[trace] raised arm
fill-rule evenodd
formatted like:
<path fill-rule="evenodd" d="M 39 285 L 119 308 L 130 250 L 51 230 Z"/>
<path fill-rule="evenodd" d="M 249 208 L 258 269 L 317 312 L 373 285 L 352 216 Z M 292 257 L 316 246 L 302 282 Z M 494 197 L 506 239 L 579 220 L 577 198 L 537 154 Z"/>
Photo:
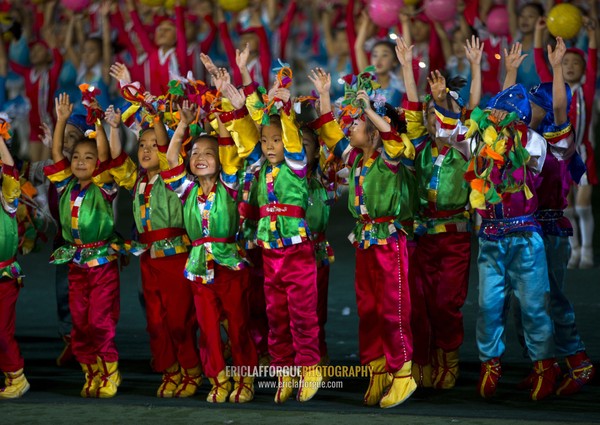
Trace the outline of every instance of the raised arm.
<path fill-rule="evenodd" d="M 361 15 L 356 38 L 353 48 L 355 53 L 356 61 L 359 70 L 363 70 L 369 65 L 369 61 L 366 53 L 364 47 L 369 35 L 372 31 L 374 29 L 374 25 L 368 16 L 366 11 L 362 11 Z"/>
<path fill-rule="evenodd" d="M 252 78 L 248 70 L 247 65 L 248 60 L 250 52 L 250 47 L 247 42 L 243 50 L 236 49 L 236 64 L 238 67 L 241 74 L 242 80 L 242 85 L 247 86 L 252 84 Z"/>
<path fill-rule="evenodd" d="M 365 90 L 360 90 L 357 94 L 357 98 L 360 102 L 364 112 L 380 133 L 386 133 L 390 132 L 392 128 L 390 124 L 384 118 L 379 115 L 372 109 L 371 105 L 370 100 Z"/>
<path fill-rule="evenodd" d="M 442 52 L 443 52 L 446 63 L 448 62 L 453 55 L 452 52 L 452 48 L 450 40 L 447 33 L 443 27 L 441 22 L 437 21 L 434 21 L 433 25 L 436 32 L 437 33 L 441 43 Z"/>
<path fill-rule="evenodd" d="M 73 110 L 73 106 L 67 93 L 61 93 L 58 98 L 55 98 L 55 108 L 57 120 L 53 135 L 52 148 L 51 152 L 54 163 L 58 163 L 64 159 L 63 150 L 64 138 L 64 134 L 67 122 Z"/>
<path fill-rule="evenodd" d="M 477 106 L 481 100 L 482 85 L 481 74 L 481 61 L 483 53 L 483 42 L 473 35 L 470 41 L 467 39 L 465 46 L 465 54 L 470 63 L 471 71 L 471 81 L 468 108 L 469 110 L 473 110 Z"/>
<path fill-rule="evenodd" d="M 563 58 L 566 52 L 566 45 L 561 37 L 556 37 L 556 46 L 553 50 L 549 44 L 547 48 L 549 61 L 552 68 L 553 74 L 552 102 L 554 115 L 554 124 L 558 126 L 563 124 L 568 121 L 567 100 L 567 96 L 563 74 L 562 63 Z"/>
<path fill-rule="evenodd" d="M 167 160 L 170 168 L 174 168 L 179 165 L 179 157 L 184 138 L 189 125 L 194 118 L 195 114 L 193 107 L 190 104 L 188 100 L 184 100 L 182 105 L 179 110 L 180 114 L 180 120 L 173 136 L 170 142 L 167 152 Z"/>
<path fill-rule="evenodd" d="M 410 102 L 418 102 L 419 98 L 418 91 L 415 79 L 412 65 L 413 57 L 412 51 L 414 46 L 408 45 L 404 37 L 396 38 L 396 45 L 395 49 L 397 57 L 402 67 L 403 76 L 405 85 L 407 100 Z"/>
<path fill-rule="evenodd" d="M 316 68 L 310 72 L 308 76 L 309 79 L 314 85 L 319 97 L 320 115 L 324 115 L 332 111 L 331 104 L 330 87 L 331 89 L 331 75 L 327 73 L 321 68 Z"/>
<path fill-rule="evenodd" d="M 121 155 L 122 151 L 122 145 L 120 137 L 121 113 L 120 109 L 114 109 L 114 105 L 110 105 L 105 112 L 105 120 L 110 127 L 109 138 L 109 143 L 111 158 L 113 159 L 117 158 Z"/>
<path fill-rule="evenodd" d="M 503 90 L 515 84 L 516 84 L 517 74 L 518 69 L 521 64 L 527 55 L 528 54 L 522 54 L 522 46 L 518 41 L 511 46 L 510 51 L 504 50 L 504 58 L 506 73 L 503 88 Z"/>

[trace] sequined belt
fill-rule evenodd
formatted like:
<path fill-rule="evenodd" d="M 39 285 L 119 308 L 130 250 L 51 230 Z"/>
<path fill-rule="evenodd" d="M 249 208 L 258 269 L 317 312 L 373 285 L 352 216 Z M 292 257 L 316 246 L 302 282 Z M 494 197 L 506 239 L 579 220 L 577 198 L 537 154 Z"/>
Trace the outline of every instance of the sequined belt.
<path fill-rule="evenodd" d="M 301 207 L 293 205 L 288 204 L 272 203 L 260 207 L 260 218 L 269 217 L 279 216 L 283 216 L 297 218 L 305 218 L 305 210 Z"/>
<path fill-rule="evenodd" d="M 78 249 L 82 249 L 97 248 L 102 247 L 108 244 L 108 242 L 106 241 L 99 241 L 97 242 L 81 244 L 73 243 L 72 245 L 78 248 Z"/>
<path fill-rule="evenodd" d="M 538 210 L 534 215 L 537 220 L 540 221 L 552 221 L 561 219 L 564 215 L 564 214 L 563 210 Z"/>
<path fill-rule="evenodd" d="M 508 218 L 496 219 L 483 219 L 478 236 L 484 239 L 491 240 L 499 240 L 512 233 L 527 232 L 532 232 L 541 233 L 541 226 L 532 215 L 531 215 Z"/>
<path fill-rule="evenodd" d="M 396 218 L 395 216 L 386 216 L 382 217 L 374 218 L 369 217 L 369 216 L 364 215 L 359 218 L 360 223 L 386 223 L 393 222 L 397 219 Z"/>
<path fill-rule="evenodd" d="M 145 244 L 150 244 L 162 240 L 169 238 L 173 238 L 178 236 L 182 236 L 186 234 L 185 229 L 181 228 L 173 228 L 168 228 L 159 229 L 145 232 L 139 234 L 139 242 Z"/>
<path fill-rule="evenodd" d="M 203 245 L 205 243 L 213 242 L 218 243 L 234 243 L 235 241 L 235 237 L 221 238 L 213 237 L 207 236 L 209 237 L 205 237 L 197 239 L 192 242 L 192 246 L 195 247 Z"/>

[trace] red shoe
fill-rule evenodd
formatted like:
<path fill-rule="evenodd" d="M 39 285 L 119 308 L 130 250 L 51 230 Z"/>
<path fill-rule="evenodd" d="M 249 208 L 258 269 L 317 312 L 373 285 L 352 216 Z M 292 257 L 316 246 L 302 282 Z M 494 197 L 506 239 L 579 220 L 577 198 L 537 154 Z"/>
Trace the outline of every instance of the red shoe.
<path fill-rule="evenodd" d="M 534 381 L 537 375 L 537 374 L 534 367 L 530 372 L 527 377 L 525 377 L 522 381 L 517 384 L 517 389 L 523 390 L 528 389 L 532 389 Z M 560 366 L 556 363 L 553 365 L 556 370 L 556 375 L 559 376 L 561 375 L 561 371 Z"/>
<path fill-rule="evenodd" d="M 71 362 L 75 360 L 74 353 L 73 355 L 71 344 L 71 335 L 66 335 L 62 338 L 65 344 L 65 345 L 62 351 L 56 360 L 56 364 L 60 367 L 64 366 Z"/>
<path fill-rule="evenodd" d="M 482 363 L 481 366 L 480 377 L 478 387 L 480 395 L 486 399 L 493 397 L 495 394 L 498 382 L 502 374 L 500 362 L 499 358 L 496 357 Z"/>
<path fill-rule="evenodd" d="M 534 363 L 534 370 L 536 374 L 532 382 L 532 386 L 530 394 L 530 400 L 537 401 L 544 399 L 555 392 L 557 379 L 559 375 L 557 367 L 556 361 L 553 357 L 552 359 L 539 360 Z"/>
<path fill-rule="evenodd" d="M 568 373 L 565 375 L 556 392 L 557 395 L 570 395 L 579 392 L 584 385 L 593 379 L 595 372 L 595 368 L 591 362 L 585 351 L 569 356 L 565 359 L 568 367 Z"/>

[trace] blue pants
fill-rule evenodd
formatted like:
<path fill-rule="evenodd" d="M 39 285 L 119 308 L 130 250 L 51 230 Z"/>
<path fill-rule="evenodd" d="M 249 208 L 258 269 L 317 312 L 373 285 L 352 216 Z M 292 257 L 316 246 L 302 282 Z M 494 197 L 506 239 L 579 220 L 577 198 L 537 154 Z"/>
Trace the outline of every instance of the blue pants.
<path fill-rule="evenodd" d="M 480 360 L 485 361 L 495 357 L 501 357 L 505 350 L 504 332 L 511 291 L 515 295 L 521 306 L 521 315 L 526 345 L 532 361 L 554 358 L 553 326 L 549 313 L 549 290 L 548 271 L 543 240 L 539 234 L 534 233 L 530 236 L 509 235 L 498 241 L 479 239 L 478 267 L 479 271 L 479 310 L 476 334 Z"/>

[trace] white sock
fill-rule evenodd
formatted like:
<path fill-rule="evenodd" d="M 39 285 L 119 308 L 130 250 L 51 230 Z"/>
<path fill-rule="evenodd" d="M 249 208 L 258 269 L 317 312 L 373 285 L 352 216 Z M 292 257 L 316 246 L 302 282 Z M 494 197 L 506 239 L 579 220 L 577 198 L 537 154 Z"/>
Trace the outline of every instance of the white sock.
<path fill-rule="evenodd" d="M 573 236 L 569 238 L 570 240 L 571 246 L 574 250 L 580 246 L 579 235 L 579 227 L 575 212 L 575 208 L 571 207 L 567 207 L 564 211 L 564 215 L 569 219 L 573 228 Z"/>
<path fill-rule="evenodd" d="M 576 212 L 579 217 L 579 224 L 581 231 L 581 245 L 585 247 L 591 247 L 593 242 L 594 220 L 591 206 L 575 206 Z"/>

